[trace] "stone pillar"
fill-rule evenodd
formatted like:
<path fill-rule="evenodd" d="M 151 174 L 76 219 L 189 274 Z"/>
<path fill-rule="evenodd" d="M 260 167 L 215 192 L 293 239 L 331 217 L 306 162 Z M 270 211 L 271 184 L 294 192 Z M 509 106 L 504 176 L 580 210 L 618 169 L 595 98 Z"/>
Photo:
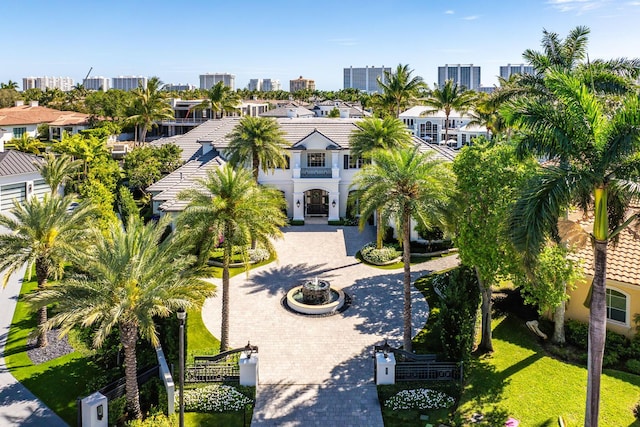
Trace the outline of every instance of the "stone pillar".
<path fill-rule="evenodd" d="M 293 152 L 292 154 L 291 163 L 293 167 L 292 176 L 294 178 L 300 178 L 301 168 L 301 154 L 298 150 L 298 152 Z"/>
<path fill-rule="evenodd" d="M 293 220 L 304 220 L 305 196 L 303 192 L 293 192 Z"/>
<path fill-rule="evenodd" d="M 329 208 L 328 221 L 336 221 L 340 219 L 340 201 L 339 192 L 329 192 Z M 335 201 L 335 206 L 333 205 Z"/>
<path fill-rule="evenodd" d="M 244 350 L 241 354 L 239 362 L 240 374 L 240 385 L 247 386 L 258 386 L 258 367 L 259 357 L 258 353 L 249 353 Z"/>
<path fill-rule="evenodd" d="M 81 400 L 82 422 L 81 427 L 108 427 L 108 401 L 106 397 L 100 393 L 96 392 L 86 397 Z"/>
<path fill-rule="evenodd" d="M 377 352 L 375 356 L 376 358 L 376 385 L 382 385 L 395 384 L 395 368 L 396 364 L 395 357 L 393 353 L 387 353 L 385 356 L 385 352 Z"/>

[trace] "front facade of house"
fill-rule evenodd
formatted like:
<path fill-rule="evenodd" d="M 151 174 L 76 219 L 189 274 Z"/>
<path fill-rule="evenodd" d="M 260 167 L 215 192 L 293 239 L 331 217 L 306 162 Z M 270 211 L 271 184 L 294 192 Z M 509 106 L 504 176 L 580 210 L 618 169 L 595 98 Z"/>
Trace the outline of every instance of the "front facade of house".
<path fill-rule="evenodd" d="M 287 148 L 288 167 L 264 173 L 261 169 L 258 183 L 276 188 L 282 192 L 287 204 L 287 214 L 292 220 L 301 221 L 313 217 L 334 221 L 347 216 L 347 202 L 355 174 L 363 167 L 363 160 L 351 157 L 349 140 L 352 133 L 358 129 L 358 119 L 340 118 L 277 118 L 278 123 L 291 147 Z M 192 185 L 193 177 L 203 173 L 204 168 L 216 167 L 223 164 L 228 146 L 228 135 L 239 122 L 239 118 L 226 118 L 207 122 L 183 136 L 158 140 L 153 144 L 174 143 L 183 148 L 183 158 L 187 161 L 185 165 L 148 188 L 153 196 L 154 214 L 172 213 L 184 208 L 176 198 L 175 188 Z M 432 146 L 414 137 L 414 142 L 422 150 L 434 150 L 438 158 L 451 160 L 456 153 L 445 147 Z"/>
<path fill-rule="evenodd" d="M 469 124 L 472 118 L 467 114 L 451 111 L 448 121 L 448 123 L 444 111 L 440 111 L 432 112 L 431 107 L 421 106 L 415 106 L 400 114 L 399 118 L 403 121 L 412 134 L 425 141 L 433 144 L 446 145 L 455 148 L 460 148 L 465 145 L 469 145 L 473 139 L 479 136 L 489 137 L 486 127 Z"/>
<path fill-rule="evenodd" d="M 637 234 L 630 229 L 626 229 L 619 233 L 617 245 L 609 244 L 607 256 L 607 275 L 606 294 L 607 316 L 607 329 L 631 337 L 637 333 L 634 317 L 640 313 L 640 241 Z M 571 257 L 579 262 L 585 273 L 585 282 L 578 284 L 574 290 L 569 293 L 570 298 L 567 304 L 566 317 L 588 323 L 589 317 L 589 309 L 583 304 L 587 299 L 594 273 L 593 250 L 592 245 L 588 244 Z M 583 225 L 587 229 L 592 228 L 592 222 L 588 222 Z"/>

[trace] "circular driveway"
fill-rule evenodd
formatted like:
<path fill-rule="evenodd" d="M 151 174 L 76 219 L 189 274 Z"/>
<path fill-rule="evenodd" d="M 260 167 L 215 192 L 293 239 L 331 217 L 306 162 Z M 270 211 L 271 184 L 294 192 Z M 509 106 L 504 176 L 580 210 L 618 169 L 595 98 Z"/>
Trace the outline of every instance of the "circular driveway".
<path fill-rule="evenodd" d="M 377 399 L 364 389 L 372 389 L 374 394 L 372 348 L 387 339 L 392 346 L 400 345 L 402 337 L 402 270 L 383 270 L 360 263 L 353 255 L 366 243 L 374 240 L 375 229 L 369 227 L 359 234 L 357 227 L 342 227 L 319 225 L 285 227 L 284 238 L 275 242 L 279 260 L 270 264 L 233 277 L 230 284 L 230 347 L 235 348 L 243 346 L 249 341 L 259 347 L 259 383 L 254 422 L 275 425 L 317 425 L 331 425 L 331 418 L 317 416 L 304 420 L 299 419 L 318 404 L 322 394 L 331 395 L 330 391 L 351 391 L 331 396 L 338 406 L 343 399 L 360 397 L 365 403 L 361 410 L 351 410 L 356 418 L 355 425 L 382 425 Z M 328 317 L 312 318 L 290 313 L 281 306 L 281 300 L 288 290 L 303 280 L 315 277 L 329 280 L 332 286 L 343 290 L 351 296 L 352 304 L 345 312 Z M 221 295 L 206 301 L 202 311 L 203 321 L 214 336 L 220 336 Z M 423 326 L 428 316 L 428 306 L 420 293 L 413 289 L 413 334 Z M 430 271 L 447 268 L 458 263 L 456 255 L 412 266 L 413 279 Z M 380 421 L 362 417 L 364 412 L 376 411 L 367 407 L 374 399 Z M 290 391 L 295 384 L 300 390 L 296 394 Z M 300 413 L 296 410 L 301 404 L 306 409 Z M 216 282 L 221 290 L 221 280 Z"/>

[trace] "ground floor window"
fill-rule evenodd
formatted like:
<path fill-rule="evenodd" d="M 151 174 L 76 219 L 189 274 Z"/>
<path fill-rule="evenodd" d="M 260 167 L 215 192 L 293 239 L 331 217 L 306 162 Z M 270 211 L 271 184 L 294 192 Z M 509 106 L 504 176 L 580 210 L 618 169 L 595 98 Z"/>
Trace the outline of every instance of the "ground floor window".
<path fill-rule="evenodd" d="M 613 289 L 606 289 L 606 297 L 607 319 L 623 323 L 627 323 L 627 297 L 622 293 Z"/>

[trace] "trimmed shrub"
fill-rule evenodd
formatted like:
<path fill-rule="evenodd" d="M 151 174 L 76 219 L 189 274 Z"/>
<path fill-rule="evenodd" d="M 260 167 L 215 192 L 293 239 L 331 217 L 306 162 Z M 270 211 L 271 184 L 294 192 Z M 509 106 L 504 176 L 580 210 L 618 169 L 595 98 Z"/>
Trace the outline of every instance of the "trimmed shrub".
<path fill-rule="evenodd" d="M 388 263 L 398 258 L 402 253 L 393 247 L 389 246 L 384 246 L 380 249 L 376 249 L 375 243 L 369 243 L 363 247 L 360 251 L 361 256 L 366 262 L 379 265 L 381 264 Z"/>
<path fill-rule="evenodd" d="M 249 259 L 251 263 L 257 263 L 268 259 L 269 258 L 269 254 L 268 250 L 261 248 L 257 248 L 255 249 L 249 249 L 248 252 Z"/>
<path fill-rule="evenodd" d="M 639 375 L 640 375 L 640 360 L 638 359 L 630 359 L 626 361 L 625 366 L 626 370 L 634 374 Z"/>
<path fill-rule="evenodd" d="M 587 350 L 588 342 L 588 326 L 587 324 L 572 320 L 567 320 L 565 323 L 565 337 L 567 342 L 583 350 Z"/>

